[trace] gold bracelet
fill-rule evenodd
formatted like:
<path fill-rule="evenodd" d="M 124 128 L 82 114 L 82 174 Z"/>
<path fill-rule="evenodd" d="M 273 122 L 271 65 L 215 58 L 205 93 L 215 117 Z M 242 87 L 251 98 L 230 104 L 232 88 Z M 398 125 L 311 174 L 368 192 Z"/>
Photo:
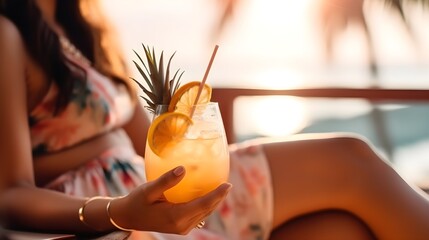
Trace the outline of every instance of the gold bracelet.
<path fill-rule="evenodd" d="M 136 230 L 124 228 L 118 225 L 112 218 L 110 212 L 110 208 L 112 201 L 116 199 L 120 198 L 122 197 L 117 197 L 119 198 L 114 198 L 109 201 L 106 207 L 107 214 L 112 225 L 118 229 L 124 231 L 129 231 L 127 232 L 134 231 Z"/>
<path fill-rule="evenodd" d="M 85 221 L 84 212 L 85 207 L 91 202 L 95 200 L 102 199 L 111 199 L 111 198 L 99 196 L 94 196 L 96 197 L 87 198 L 87 199 L 82 206 L 82 207 L 79 208 L 78 211 L 79 220 L 87 226 L 93 229 L 94 228 Z"/>

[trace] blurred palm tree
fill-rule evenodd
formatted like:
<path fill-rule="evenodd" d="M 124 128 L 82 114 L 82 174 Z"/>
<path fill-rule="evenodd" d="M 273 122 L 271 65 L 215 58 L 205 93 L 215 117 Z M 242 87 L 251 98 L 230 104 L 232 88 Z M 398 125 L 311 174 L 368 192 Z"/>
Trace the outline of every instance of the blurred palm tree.
<path fill-rule="evenodd" d="M 374 87 L 377 87 L 378 71 L 379 66 L 376 61 L 373 39 L 368 27 L 368 21 L 364 13 L 364 4 L 378 2 L 384 3 L 391 11 L 399 15 L 411 39 L 415 39 L 412 29 L 407 20 L 405 10 L 406 4 L 419 4 L 423 7 L 429 7 L 429 0 L 314 0 L 317 8 L 319 22 L 323 31 L 323 37 L 325 41 L 325 48 L 328 59 L 332 58 L 334 40 L 339 37 L 341 33 L 345 31 L 350 24 L 355 24 L 361 28 L 366 42 L 368 55 L 367 64 L 372 77 Z M 393 152 L 393 148 L 389 137 L 385 127 L 382 111 L 375 105 L 374 105 L 370 115 L 372 118 L 378 135 L 380 139 L 380 143 L 385 150 L 387 155 L 391 156 Z M 226 25 L 232 18 L 236 8 L 238 8 L 242 0 L 220 0 L 221 12 L 217 27 L 215 29 L 215 35 L 219 36 Z"/>
<path fill-rule="evenodd" d="M 382 2 L 393 12 L 399 15 L 411 39 L 414 39 L 414 35 L 410 25 L 408 23 L 404 9 L 405 5 L 412 2 L 428 6 L 429 0 L 318 0 L 318 5 L 319 19 L 324 31 L 324 36 L 326 47 L 325 47 L 328 58 L 329 56 L 330 59 L 333 51 L 333 42 L 351 23 L 355 24 L 361 28 L 365 37 L 368 49 L 368 59 L 367 63 L 370 68 L 372 75 L 376 77 L 378 72 L 378 66 L 375 59 L 375 54 L 373 41 L 371 33 L 368 27 L 368 21 L 364 13 L 364 4 L 367 3 Z"/>
<path fill-rule="evenodd" d="M 410 25 L 408 24 L 405 12 L 405 6 L 410 3 L 420 4 L 424 7 L 429 6 L 429 0 L 315 0 L 319 16 L 320 22 L 324 31 L 325 47 L 327 55 L 330 59 L 333 51 L 333 41 L 352 23 L 357 24 L 363 31 L 368 47 L 368 62 L 373 74 L 377 74 L 377 64 L 374 57 L 374 46 L 371 34 L 368 27 L 368 21 L 365 16 L 364 11 L 364 6 L 365 2 L 380 2 L 385 4 L 392 11 L 399 15 L 410 36 L 413 37 L 413 33 Z M 219 19 L 214 31 L 215 36 L 219 36 L 227 24 L 233 17 L 235 11 L 239 6 L 242 0 L 218 0 L 221 8 Z"/>

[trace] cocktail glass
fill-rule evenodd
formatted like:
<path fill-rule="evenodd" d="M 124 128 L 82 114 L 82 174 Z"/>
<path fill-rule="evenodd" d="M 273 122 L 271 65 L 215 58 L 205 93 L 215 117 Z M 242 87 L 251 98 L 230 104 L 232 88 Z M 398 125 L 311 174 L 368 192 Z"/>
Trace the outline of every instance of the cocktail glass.
<path fill-rule="evenodd" d="M 188 128 L 184 136 L 178 139 L 174 139 L 168 144 L 157 155 L 150 147 L 148 143 L 146 147 L 145 162 L 146 173 L 148 181 L 154 180 L 159 177 L 164 173 L 180 165 L 185 167 L 186 171 L 186 175 L 177 185 L 166 191 L 164 194 L 167 200 L 175 203 L 186 202 L 206 194 L 227 180 L 229 172 L 229 151 L 224 128 L 218 104 L 213 102 L 206 104 L 193 106 L 187 111 L 183 109 L 180 111 L 191 112 L 192 123 Z M 168 106 L 160 105 L 156 109 L 153 120 L 167 111 Z"/>

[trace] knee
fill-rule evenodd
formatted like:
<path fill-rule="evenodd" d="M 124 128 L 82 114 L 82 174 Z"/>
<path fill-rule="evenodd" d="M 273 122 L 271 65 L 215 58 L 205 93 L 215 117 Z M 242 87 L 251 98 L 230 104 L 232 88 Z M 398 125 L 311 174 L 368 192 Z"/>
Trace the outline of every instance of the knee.
<path fill-rule="evenodd" d="M 376 178 L 380 173 L 380 169 L 390 164 L 379 155 L 369 141 L 362 137 L 361 136 L 344 134 L 328 140 L 330 146 L 336 150 L 331 152 L 332 154 L 327 158 L 326 162 L 328 162 L 330 166 L 336 169 L 335 175 L 343 181 L 343 184 L 353 184 L 354 190 L 359 189 L 366 191 L 368 184 L 369 186 L 374 179 L 374 175 Z"/>
<path fill-rule="evenodd" d="M 373 146 L 367 139 L 362 136 L 354 134 L 342 134 L 335 137 L 327 139 L 327 141 L 331 149 L 336 149 L 335 154 L 341 155 L 343 158 L 343 160 L 351 161 L 355 161 L 355 164 L 359 165 L 363 164 L 367 164 L 371 162 L 380 160 L 380 158 Z"/>
<path fill-rule="evenodd" d="M 363 136 L 351 133 L 340 133 L 327 138 L 328 142 L 335 145 L 344 147 L 350 149 L 366 149 L 370 147 L 367 138 L 366 140 Z"/>
<path fill-rule="evenodd" d="M 354 176 L 356 173 L 360 175 L 365 172 L 367 167 L 380 160 L 370 144 L 366 139 L 358 135 L 345 133 L 337 133 L 333 134 L 314 134 L 301 136 L 297 139 L 273 144 L 264 144 L 264 151 L 271 165 L 279 168 L 274 168 L 273 171 L 283 171 L 287 168 L 291 168 L 299 170 L 298 172 L 303 173 L 314 174 L 322 176 L 335 174 L 333 176 Z"/>

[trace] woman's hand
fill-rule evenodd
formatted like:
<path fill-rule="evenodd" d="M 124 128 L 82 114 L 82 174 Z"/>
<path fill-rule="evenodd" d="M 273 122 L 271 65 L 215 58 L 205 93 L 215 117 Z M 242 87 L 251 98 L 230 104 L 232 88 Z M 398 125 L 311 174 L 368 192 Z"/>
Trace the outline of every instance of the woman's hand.
<path fill-rule="evenodd" d="M 216 206 L 225 198 L 232 184 L 225 183 L 206 195 L 186 203 L 181 203 L 177 204 L 169 202 L 165 199 L 163 192 L 179 183 L 183 178 L 185 174 L 185 168 L 180 166 L 166 173 L 156 180 L 143 184 L 126 196 L 126 197 L 115 200 L 111 203 L 110 211 L 112 219 L 121 227 L 145 231 L 151 231 L 180 234 L 186 234 L 215 210 Z"/>

